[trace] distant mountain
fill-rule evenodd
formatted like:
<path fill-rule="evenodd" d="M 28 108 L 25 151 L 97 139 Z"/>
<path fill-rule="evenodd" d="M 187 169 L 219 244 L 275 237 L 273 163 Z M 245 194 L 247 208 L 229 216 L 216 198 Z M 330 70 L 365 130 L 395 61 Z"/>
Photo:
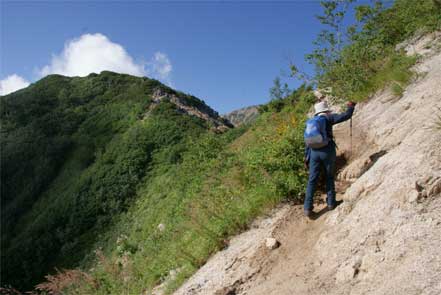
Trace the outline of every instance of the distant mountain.
<path fill-rule="evenodd" d="M 154 167 L 161 167 L 167 163 L 179 163 L 183 152 L 189 148 L 194 140 L 204 134 L 212 132 L 220 133 L 234 126 L 198 98 L 172 89 L 155 80 L 105 71 L 100 74 L 91 74 L 86 77 L 67 77 L 59 75 L 50 75 L 22 90 L 0 97 L 1 157 L 1 286 L 11 284 L 20 288 L 30 288 L 56 267 L 70 267 L 82 260 L 101 232 L 122 212 L 129 206 L 136 196 L 137 185 L 146 178 L 146 173 Z"/>
<path fill-rule="evenodd" d="M 239 126 L 243 124 L 246 124 L 251 123 L 256 120 L 259 114 L 258 107 L 259 106 L 250 106 L 248 107 L 242 108 L 231 112 L 224 115 L 222 116 L 225 118 L 235 126 Z"/>

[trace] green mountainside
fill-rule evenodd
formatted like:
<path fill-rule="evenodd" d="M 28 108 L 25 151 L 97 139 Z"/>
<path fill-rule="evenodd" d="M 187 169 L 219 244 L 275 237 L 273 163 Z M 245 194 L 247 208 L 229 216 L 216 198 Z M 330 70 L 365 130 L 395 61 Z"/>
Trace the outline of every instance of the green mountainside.
<path fill-rule="evenodd" d="M 2 164 L 1 175 L 2 271 L 2 280 L 13 285 L 31 287 L 56 266 L 71 266 L 81 260 L 102 231 L 110 225 L 113 218 L 128 208 L 136 195 L 137 186 L 157 163 L 168 164 L 178 163 L 183 153 L 192 141 L 214 128 L 228 129 L 231 125 L 197 98 L 177 92 L 154 80 L 102 71 L 100 75 L 92 74 L 85 78 L 51 75 L 22 90 L 1 98 L 1 154 Z M 205 115 L 206 119 L 186 113 L 192 111 Z M 173 102 L 177 97 L 180 102 L 179 106 Z"/>
<path fill-rule="evenodd" d="M 384 87 L 391 86 L 398 98 L 413 76 L 411 67 L 418 60 L 417 56 L 408 57 L 402 50 L 396 50 L 397 44 L 416 34 L 422 34 L 441 29 L 441 5 L 438 0 L 397 0 L 386 8 L 378 4 L 357 6 L 355 25 L 347 30 L 348 39 L 342 43 L 336 42 L 336 33 L 341 32 L 338 21 L 343 12 L 339 10 L 340 5 L 354 1 L 323 1 L 324 15 L 319 20 L 330 28 L 322 32 L 316 41 L 317 49 L 306 58 L 317 68 L 314 77 L 309 77 L 291 64 L 292 76 L 303 79 L 305 83 L 285 97 L 275 99 L 259 107 L 259 115 L 254 122 L 236 128 L 197 98 L 175 91 L 155 80 L 108 72 L 93 74 L 83 78 L 51 75 L 24 89 L 0 98 L 1 124 L 1 286 L 11 286 L 21 290 L 29 290 L 46 279 L 37 289 L 52 294 L 143 294 L 162 282 L 167 282 L 167 292 L 173 291 L 206 262 L 210 255 L 227 246 L 230 236 L 246 229 L 253 219 L 282 201 L 301 202 L 307 175 L 303 165 L 303 129 L 307 113 L 315 101 L 313 88 L 329 89 L 329 94 L 339 102 L 349 99 L 360 101 Z"/>

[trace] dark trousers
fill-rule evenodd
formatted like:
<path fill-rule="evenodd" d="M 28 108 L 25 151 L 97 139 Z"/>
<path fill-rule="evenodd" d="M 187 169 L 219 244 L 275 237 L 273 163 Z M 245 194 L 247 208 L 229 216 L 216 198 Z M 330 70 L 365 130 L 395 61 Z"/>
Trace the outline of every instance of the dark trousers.
<path fill-rule="evenodd" d="M 335 146 L 331 142 L 329 145 L 321 149 L 311 150 L 309 164 L 309 176 L 306 193 L 304 204 L 304 210 L 313 210 L 313 198 L 316 188 L 320 173 L 321 167 L 323 165 L 325 169 L 326 177 L 326 182 L 327 202 L 328 206 L 334 206 L 336 202 L 335 194 L 335 186 L 334 179 L 335 169 L 336 153 Z"/>

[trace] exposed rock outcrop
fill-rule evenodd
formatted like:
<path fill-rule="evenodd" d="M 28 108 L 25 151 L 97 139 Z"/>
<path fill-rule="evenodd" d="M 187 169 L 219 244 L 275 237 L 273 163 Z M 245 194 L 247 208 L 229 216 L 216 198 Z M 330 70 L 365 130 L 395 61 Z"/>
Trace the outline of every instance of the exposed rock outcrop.
<path fill-rule="evenodd" d="M 256 120 L 259 115 L 258 106 L 250 106 L 248 107 L 242 108 L 231 112 L 227 114 L 223 115 L 223 117 L 230 121 L 234 126 L 238 126 L 251 123 Z"/>
<path fill-rule="evenodd" d="M 153 101 L 149 108 L 149 112 L 156 107 L 162 100 L 167 100 L 176 105 L 178 111 L 193 116 L 195 116 L 210 123 L 213 127 L 213 131 L 220 132 L 224 132 L 230 128 L 234 127 L 228 120 L 220 116 L 219 114 L 204 103 L 200 101 L 196 100 L 196 98 L 190 97 L 190 99 L 195 102 L 192 104 L 190 103 L 189 98 L 182 97 L 173 92 L 168 91 L 162 88 L 158 88 L 154 90 L 152 95 Z"/>

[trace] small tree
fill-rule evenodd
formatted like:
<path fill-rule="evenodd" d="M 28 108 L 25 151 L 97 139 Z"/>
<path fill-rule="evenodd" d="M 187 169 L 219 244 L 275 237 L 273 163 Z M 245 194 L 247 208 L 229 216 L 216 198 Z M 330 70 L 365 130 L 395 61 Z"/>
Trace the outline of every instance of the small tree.
<path fill-rule="evenodd" d="M 283 91 L 282 93 L 280 78 L 278 77 L 276 77 L 273 82 L 275 84 L 270 88 L 269 93 L 270 91 L 270 99 L 273 100 L 281 99 L 283 96 Z"/>
<path fill-rule="evenodd" d="M 329 27 L 320 32 L 317 38 L 313 43 L 316 47 L 311 54 L 307 54 L 306 58 L 310 63 L 315 65 L 316 69 L 316 74 L 320 76 L 329 69 L 330 66 L 338 59 L 343 43 L 343 21 L 349 6 L 355 0 L 324 0 L 319 3 L 323 9 L 323 15 L 316 16 L 320 23 Z"/>
<path fill-rule="evenodd" d="M 282 85 L 279 77 L 277 77 L 274 79 L 274 83 L 273 87 L 270 88 L 270 99 L 273 100 L 278 100 L 290 95 L 291 91 L 288 86 L 287 83 L 284 83 L 282 87 Z"/>
<path fill-rule="evenodd" d="M 287 83 L 284 83 L 283 86 L 282 90 L 283 96 L 284 97 L 286 97 L 290 95 L 291 94 L 291 90 L 289 88 Z"/>

